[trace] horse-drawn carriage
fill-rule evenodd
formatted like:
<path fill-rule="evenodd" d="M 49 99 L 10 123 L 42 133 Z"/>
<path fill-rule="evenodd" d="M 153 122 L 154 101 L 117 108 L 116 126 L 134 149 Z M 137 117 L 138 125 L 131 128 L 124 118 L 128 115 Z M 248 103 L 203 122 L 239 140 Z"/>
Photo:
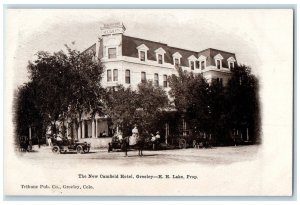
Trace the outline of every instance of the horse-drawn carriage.
<path fill-rule="evenodd" d="M 147 150 L 157 150 L 161 149 L 160 141 L 158 140 L 153 140 L 153 136 L 137 136 L 135 140 L 133 136 L 124 137 L 114 136 L 112 137 L 112 141 L 108 143 L 108 152 L 117 151 L 123 151 L 137 149 L 142 150 L 140 149 Z"/>
<path fill-rule="evenodd" d="M 90 143 L 84 142 L 80 142 L 77 140 L 66 139 L 62 140 L 55 140 L 54 138 L 53 142 L 53 146 L 52 151 L 54 153 L 61 153 L 74 152 L 74 151 L 81 154 L 84 153 L 88 153 L 90 150 Z"/>

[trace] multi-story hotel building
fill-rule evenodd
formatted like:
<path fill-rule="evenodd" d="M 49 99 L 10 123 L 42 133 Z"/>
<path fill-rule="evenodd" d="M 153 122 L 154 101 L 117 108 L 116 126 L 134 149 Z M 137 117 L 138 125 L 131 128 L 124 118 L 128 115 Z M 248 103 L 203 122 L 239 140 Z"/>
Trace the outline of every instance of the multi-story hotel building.
<path fill-rule="evenodd" d="M 194 51 L 173 47 L 164 43 L 157 42 L 125 35 L 125 26 L 121 23 L 114 23 L 112 24 L 105 24 L 100 28 L 101 34 L 97 42 L 87 49 L 85 52 L 93 52 L 97 60 L 101 61 L 104 67 L 104 74 L 102 83 L 104 87 L 116 86 L 121 84 L 126 87 L 131 86 L 134 90 L 139 83 L 150 79 L 156 85 L 162 86 L 167 92 L 169 89 L 167 79 L 170 75 L 177 74 L 176 67 L 180 66 L 184 71 L 193 72 L 197 74 L 202 74 L 210 84 L 212 80 L 216 79 L 226 85 L 231 73 L 230 69 L 236 65 L 236 58 L 234 53 L 219 50 L 210 48 L 200 51 Z M 98 137 L 100 133 L 104 131 L 108 134 L 108 129 L 107 124 L 100 116 L 96 116 L 96 119 L 83 119 L 77 135 L 78 138 L 91 137 Z"/>

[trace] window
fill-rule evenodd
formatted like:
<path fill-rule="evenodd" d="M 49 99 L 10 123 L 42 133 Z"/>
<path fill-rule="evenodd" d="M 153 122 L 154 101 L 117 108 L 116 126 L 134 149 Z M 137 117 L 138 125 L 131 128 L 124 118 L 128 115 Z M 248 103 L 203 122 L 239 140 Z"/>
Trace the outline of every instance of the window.
<path fill-rule="evenodd" d="M 140 51 L 140 59 L 141 61 L 145 61 L 145 51 Z"/>
<path fill-rule="evenodd" d="M 113 71 L 113 81 L 118 81 L 118 71 L 119 70 L 115 69 Z"/>
<path fill-rule="evenodd" d="M 215 61 L 215 64 L 217 69 L 221 69 L 223 67 L 222 64 L 222 60 L 224 59 L 222 55 L 220 53 L 218 54 L 214 57 Z"/>
<path fill-rule="evenodd" d="M 145 72 L 141 72 L 141 82 L 144 83 L 146 82 L 146 73 Z"/>
<path fill-rule="evenodd" d="M 159 77 L 157 73 L 155 73 L 154 76 L 154 84 L 155 86 L 159 86 Z"/>
<path fill-rule="evenodd" d="M 194 71 L 195 63 L 194 61 L 190 61 L 190 65 L 192 71 L 193 69 Z"/>
<path fill-rule="evenodd" d="M 199 65 L 200 63 L 199 67 L 202 71 L 203 70 L 206 68 L 206 63 L 207 57 L 203 55 L 200 55 L 198 59 L 199 61 Z"/>
<path fill-rule="evenodd" d="M 201 70 L 205 69 L 205 61 L 201 61 Z"/>
<path fill-rule="evenodd" d="M 179 67 L 179 60 L 180 59 L 176 58 L 175 57 L 174 62 L 175 67 Z"/>
<path fill-rule="evenodd" d="M 162 61 L 163 56 L 160 54 L 158 54 L 158 62 L 159 64 L 163 64 L 163 59 Z"/>
<path fill-rule="evenodd" d="M 173 65 L 175 65 L 175 68 L 180 66 L 180 60 L 182 57 L 182 55 L 178 52 L 177 52 L 172 55 L 173 57 Z"/>
<path fill-rule="evenodd" d="M 108 57 L 109 59 L 113 59 L 116 58 L 116 48 L 108 48 Z"/>
<path fill-rule="evenodd" d="M 167 52 L 161 47 L 159 48 L 154 51 L 156 54 L 156 59 L 158 64 L 163 64 L 164 62 L 164 54 Z"/>
<path fill-rule="evenodd" d="M 232 55 L 231 57 L 227 59 L 228 63 L 228 69 L 233 69 L 236 61 L 234 57 Z"/>
<path fill-rule="evenodd" d="M 196 61 L 195 64 L 195 68 L 198 69 L 199 69 L 200 66 L 199 63 L 200 65 L 199 61 Z"/>
<path fill-rule="evenodd" d="M 163 87 L 167 87 L 167 75 L 163 75 Z"/>
<path fill-rule="evenodd" d="M 137 48 L 140 61 L 147 61 L 147 51 L 150 49 L 144 44 L 142 44 L 137 47 L 135 48 Z"/>
<path fill-rule="evenodd" d="M 216 60 L 218 70 L 219 69 L 221 68 L 221 60 Z"/>
<path fill-rule="evenodd" d="M 224 86 L 223 85 L 223 78 L 219 78 L 219 81 L 220 85 Z"/>
<path fill-rule="evenodd" d="M 216 83 L 217 83 L 223 86 L 223 78 L 217 78 L 215 79 Z"/>
<path fill-rule="evenodd" d="M 130 84 L 130 70 L 126 70 L 125 73 L 125 82 L 126 84 Z"/>
<path fill-rule="evenodd" d="M 111 70 L 107 70 L 107 82 L 113 81 L 112 80 Z"/>

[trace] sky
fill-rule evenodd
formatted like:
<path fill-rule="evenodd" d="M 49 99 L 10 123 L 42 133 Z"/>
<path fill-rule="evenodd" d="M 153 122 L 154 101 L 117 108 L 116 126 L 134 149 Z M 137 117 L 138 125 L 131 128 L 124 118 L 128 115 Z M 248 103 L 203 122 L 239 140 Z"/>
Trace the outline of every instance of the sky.
<path fill-rule="evenodd" d="M 82 51 L 95 43 L 100 31 L 100 26 L 104 23 L 119 22 L 123 22 L 126 28 L 125 34 L 131 36 L 166 43 L 171 46 L 197 51 L 200 51 L 207 48 L 214 48 L 235 53 L 238 62 L 252 67 L 254 73 L 258 72 L 261 59 L 259 55 L 259 43 L 262 36 L 269 28 L 264 27 L 269 24 L 262 22 L 272 20 L 271 15 L 260 12 L 247 10 L 203 10 L 199 9 L 195 10 L 128 10 L 88 10 L 81 9 L 73 10 L 57 10 L 53 9 L 49 10 L 44 9 L 40 10 L 11 10 L 6 11 L 6 47 L 9 51 L 7 60 L 12 60 L 14 86 L 20 85 L 28 80 L 28 76 L 26 67 L 29 60 L 33 60 L 36 53 L 41 50 L 53 52 L 63 49 L 65 44 L 71 45 L 71 42 L 76 41 L 74 48 Z"/>

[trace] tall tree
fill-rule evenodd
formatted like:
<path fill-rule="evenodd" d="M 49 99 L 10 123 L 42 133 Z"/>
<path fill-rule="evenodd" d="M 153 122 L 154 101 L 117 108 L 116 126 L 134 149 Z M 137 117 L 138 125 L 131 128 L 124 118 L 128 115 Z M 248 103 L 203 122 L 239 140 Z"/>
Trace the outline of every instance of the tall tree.
<path fill-rule="evenodd" d="M 84 52 L 82 53 L 76 50 L 71 49 L 70 47 L 66 46 L 68 53 L 68 61 L 69 65 L 72 69 L 72 73 L 70 86 L 71 92 L 68 93 L 68 107 L 67 116 L 70 117 L 75 124 L 77 129 L 82 116 L 84 113 L 89 114 L 94 117 L 96 113 L 103 114 L 102 110 L 105 93 L 105 91 L 101 84 L 103 69 L 101 62 L 94 60 L 94 53 L 88 52 Z"/>
<path fill-rule="evenodd" d="M 226 89 L 225 88 L 221 82 L 217 80 L 212 80 L 212 81 L 209 87 L 208 97 L 209 111 L 208 128 L 209 132 L 216 141 L 216 142 L 221 144 L 225 144 L 231 141 L 228 126 L 228 105 L 226 93 Z"/>
<path fill-rule="evenodd" d="M 33 127 L 38 131 L 37 136 L 38 137 L 39 137 L 43 134 L 45 130 L 43 126 L 43 121 L 42 114 L 38 107 L 36 105 L 34 100 L 35 98 L 36 86 L 32 82 L 24 85 L 18 88 L 19 89 L 15 92 L 14 101 L 14 121 L 16 129 L 16 136 L 19 136 L 16 138 L 16 142 L 19 143 L 20 136 L 27 136 L 28 138 L 29 132 L 29 127 L 33 128 Z"/>
<path fill-rule="evenodd" d="M 135 117 L 136 108 L 137 110 L 139 104 L 138 103 L 137 93 L 130 88 L 131 87 L 125 88 L 121 85 L 113 89 L 109 88 L 107 90 L 107 94 L 105 102 L 105 112 L 110 118 L 112 122 L 112 128 L 115 129 L 118 127 L 123 131 L 124 135 L 128 136 L 131 135 L 131 130 L 135 122 Z"/>
<path fill-rule="evenodd" d="M 34 98 L 34 104 L 38 107 L 42 114 L 44 123 L 52 125 L 52 130 L 55 134 L 57 132 L 56 125 L 57 121 L 63 121 L 68 116 L 79 121 L 83 112 L 85 112 L 93 114 L 101 109 L 101 98 L 104 93 L 101 87 L 101 75 L 103 71 L 101 63 L 93 60 L 93 53 L 85 52 L 86 53 L 81 53 L 66 46 L 68 52 L 61 51 L 51 54 L 47 52 L 41 51 L 37 53 L 37 59 L 33 62 L 29 62 L 28 69 L 31 82 L 34 82 L 36 92 Z"/>
<path fill-rule="evenodd" d="M 190 127 L 194 132 L 207 131 L 208 120 L 209 116 L 209 101 L 208 97 L 209 85 L 201 74 L 194 74 L 191 72 L 184 72 L 181 68 L 177 68 L 178 74 L 170 76 L 168 80 L 171 88 L 169 92 L 175 106 L 179 113 L 187 120 Z"/>
<path fill-rule="evenodd" d="M 253 143 L 259 141 L 260 131 L 260 106 L 258 89 L 259 89 L 258 79 L 251 73 L 251 68 L 247 66 L 243 65 L 239 65 L 232 69 L 232 76 L 228 83 L 228 96 L 230 107 L 229 106 L 230 114 L 230 123 L 231 129 L 239 130 L 239 133 L 243 135 L 243 139 L 246 140 L 247 134 L 249 138 Z"/>
<path fill-rule="evenodd" d="M 138 96 L 138 109 L 135 114 L 136 120 L 136 122 L 141 129 L 141 134 L 148 135 L 155 132 L 159 130 L 158 124 L 161 120 L 163 112 L 168 106 L 169 104 L 168 97 L 166 93 L 162 88 L 158 86 L 154 86 L 152 82 L 150 81 L 146 81 L 148 82 L 140 83 L 138 86 L 137 92 Z"/>
<path fill-rule="evenodd" d="M 114 128 L 118 127 L 123 131 L 124 135 L 131 135 L 131 131 L 135 123 L 140 129 L 140 133 L 143 135 L 147 135 L 153 132 L 158 129 L 157 124 L 163 110 L 168 104 L 168 98 L 164 90 L 159 87 L 153 86 L 152 82 L 146 82 L 138 85 L 137 90 L 132 90 L 131 87 L 125 88 L 122 85 L 112 89 L 108 89 L 106 104 L 106 112 L 112 120 L 113 126 Z"/>
<path fill-rule="evenodd" d="M 34 83 L 36 92 L 34 98 L 34 102 L 37 107 L 41 110 L 43 117 L 44 124 L 51 123 L 54 134 L 56 131 L 56 123 L 59 119 L 62 114 L 67 111 L 69 102 L 67 96 L 71 92 L 70 87 L 72 72 L 72 68 L 68 65 L 67 60 L 67 56 L 64 52 L 60 51 L 52 55 L 46 52 L 37 52 L 37 59 L 33 62 L 29 62 L 28 68 L 30 76 L 30 80 Z"/>

